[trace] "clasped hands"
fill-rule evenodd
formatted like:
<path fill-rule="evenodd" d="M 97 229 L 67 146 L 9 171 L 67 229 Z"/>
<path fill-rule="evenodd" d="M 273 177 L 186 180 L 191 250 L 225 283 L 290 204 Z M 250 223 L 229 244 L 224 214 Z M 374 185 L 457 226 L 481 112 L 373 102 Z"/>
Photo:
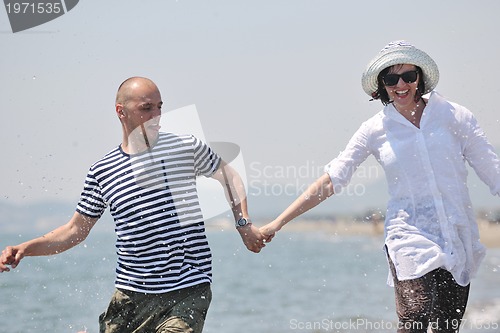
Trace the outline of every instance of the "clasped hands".
<path fill-rule="evenodd" d="M 248 250 L 255 253 L 259 253 L 274 237 L 276 233 L 280 229 L 279 225 L 275 220 L 259 228 L 250 223 L 243 227 L 237 228 L 244 243 Z"/>

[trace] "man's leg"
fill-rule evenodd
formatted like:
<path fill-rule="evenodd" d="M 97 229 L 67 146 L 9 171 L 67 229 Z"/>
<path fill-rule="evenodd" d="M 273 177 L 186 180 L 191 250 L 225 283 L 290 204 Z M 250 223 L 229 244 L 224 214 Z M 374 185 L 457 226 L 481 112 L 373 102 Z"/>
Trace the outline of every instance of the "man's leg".
<path fill-rule="evenodd" d="M 159 325 L 156 328 L 156 333 L 201 333 L 203 329 L 205 320 L 212 297 L 210 284 L 206 283 L 201 285 L 180 290 L 175 297 L 175 305 L 173 305 L 171 311 L 165 314 Z"/>
<path fill-rule="evenodd" d="M 212 296 L 209 282 L 199 285 L 178 290 L 163 294 L 147 294 L 116 290 L 106 311 L 99 317 L 100 333 L 148 333 L 152 332 L 165 333 L 201 333 Z"/>
<path fill-rule="evenodd" d="M 128 295 L 119 290 L 115 290 L 108 307 L 106 311 L 99 316 L 100 333 L 132 332 L 134 328 L 132 327 L 135 308 Z"/>

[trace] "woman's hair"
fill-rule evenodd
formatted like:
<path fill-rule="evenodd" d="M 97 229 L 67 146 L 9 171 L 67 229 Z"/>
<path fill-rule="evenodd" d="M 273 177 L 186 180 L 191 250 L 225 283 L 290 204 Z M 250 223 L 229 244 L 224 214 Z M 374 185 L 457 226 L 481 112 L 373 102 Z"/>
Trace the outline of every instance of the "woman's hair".
<path fill-rule="evenodd" d="M 384 85 L 383 78 L 386 74 L 388 74 L 391 69 L 397 66 L 404 66 L 401 64 L 399 65 L 395 65 L 388 67 L 381 71 L 377 78 L 378 86 L 377 90 L 372 95 L 373 100 L 380 99 L 383 105 L 387 105 L 394 102 L 390 100 Z M 418 74 L 419 81 L 417 87 L 417 92 L 415 98 L 415 103 L 419 100 L 423 94 L 425 90 L 425 84 L 423 78 L 423 72 L 419 66 L 415 66 Z"/>

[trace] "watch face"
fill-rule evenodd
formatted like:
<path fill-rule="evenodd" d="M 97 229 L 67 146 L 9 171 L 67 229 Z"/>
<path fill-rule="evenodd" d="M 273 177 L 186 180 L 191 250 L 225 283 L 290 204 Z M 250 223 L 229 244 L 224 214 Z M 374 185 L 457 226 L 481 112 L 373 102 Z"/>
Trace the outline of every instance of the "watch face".
<path fill-rule="evenodd" d="M 244 226 L 248 223 L 247 219 L 243 218 L 240 218 L 237 222 L 237 226 Z"/>

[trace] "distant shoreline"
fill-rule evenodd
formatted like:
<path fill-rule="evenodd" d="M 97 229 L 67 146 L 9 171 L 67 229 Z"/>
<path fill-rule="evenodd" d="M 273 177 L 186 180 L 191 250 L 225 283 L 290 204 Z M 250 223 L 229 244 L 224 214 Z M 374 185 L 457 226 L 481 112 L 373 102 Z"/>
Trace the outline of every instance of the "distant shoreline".
<path fill-rule="evenodd" d="M 370 235 L 376 237 L 383 237 L 383 221 L 377 222 L 358 222 L 346 219 L 337 220 L 319 219 L 298 219 L 286 225 L 286 231 L 299 232 L 318 232 L 327 233 L 333 235 Z M 480 234 L 482 244 L 489 248 L 500 248 L 500 224 L 494 223 L 484 220 L 479 220 L 478 223 Z M 206 224 L 207 230 L 226 230 L 233 227 L 231 221 L 227 219 L 220 219 L 216 220 L 212 220 Z M 267 221 L 260 221 L 258 220 L 253 222 L 258 226 L 264 225 Z"/>

